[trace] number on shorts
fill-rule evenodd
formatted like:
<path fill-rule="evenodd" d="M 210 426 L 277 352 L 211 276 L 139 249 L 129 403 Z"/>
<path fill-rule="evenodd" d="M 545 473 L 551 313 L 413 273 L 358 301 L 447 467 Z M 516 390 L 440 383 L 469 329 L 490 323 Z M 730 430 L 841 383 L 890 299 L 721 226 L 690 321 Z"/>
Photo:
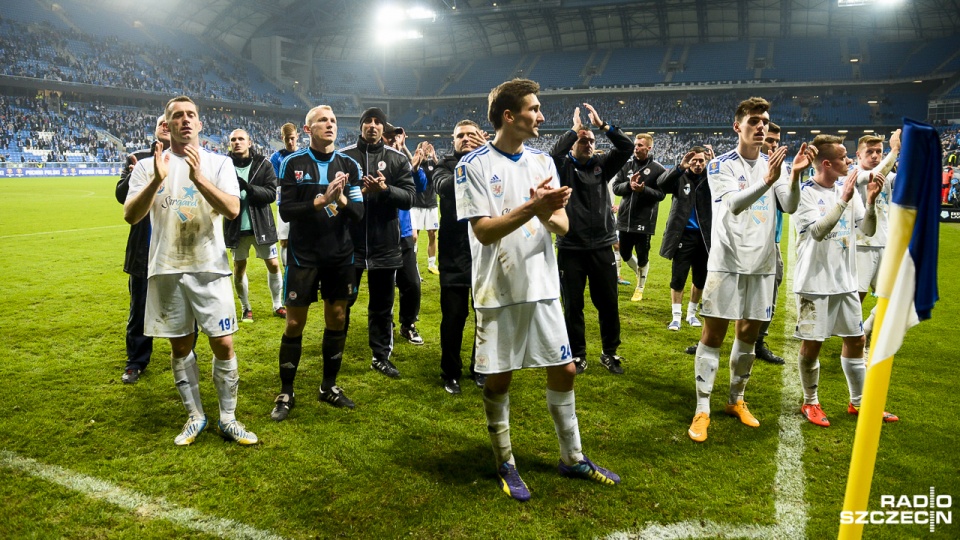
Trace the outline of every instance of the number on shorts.
<path fill-rule="evenodd" d="M 562 345 L 560 351 L 561 349 L 561 360 L 563 360 L 567 359 L 571 357 L 571 353 L 567 346 L 568 345 Z"/>
<path fill-rule="evenodd" d="M 224 318 L 219 321 L 219 325 L 222 331 L 229 330 L 231 327 L 231 318 Z"/>

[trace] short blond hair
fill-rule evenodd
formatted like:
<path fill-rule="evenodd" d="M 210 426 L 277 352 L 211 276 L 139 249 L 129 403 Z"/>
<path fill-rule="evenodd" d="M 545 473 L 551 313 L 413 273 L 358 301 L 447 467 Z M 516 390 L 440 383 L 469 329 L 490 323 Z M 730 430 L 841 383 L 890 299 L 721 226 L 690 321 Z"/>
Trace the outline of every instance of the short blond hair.
<path fill-rule="evenodd" d="M 318 105 L 309 110 L 305 117 L 305 125 L 309 125 L 311 123 L 310 120 L 316 111 L 321 110 L 329 110 L 333 113 L 333 109 L 328 105 Z"/>
<path fill-rule="evenodd" d="M 288 122 L 281 126 L 281 134 L 282 138 L 286 138 L 288 136 L 296 133 L 298 129 L 293 123 Z"/>
<path fill-rule="evenodd" d="M 652 147 L 654 142 L 653 136 L 647 133 L 641 133 L 636 135 L 635 140 L 638 139 L 643 139 L 647 141 L 649 146 Z"/>

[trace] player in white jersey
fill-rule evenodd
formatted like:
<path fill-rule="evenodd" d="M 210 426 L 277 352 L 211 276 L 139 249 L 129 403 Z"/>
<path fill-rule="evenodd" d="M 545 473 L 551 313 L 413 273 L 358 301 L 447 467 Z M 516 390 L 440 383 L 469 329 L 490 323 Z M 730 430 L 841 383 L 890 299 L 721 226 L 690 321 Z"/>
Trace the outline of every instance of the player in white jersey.
<path fill-rule="evenodd" d="M 799 371 L 805 399 L 800 411 L 813 424 L 826 427 L 830 424 L 819 402 L 818 392 L 820 366 L 818 357 L 824 340 L 834 335 L 842 337 L 841 365 L 847 381 L 850 398 L 848 413 L 858 414 L 866 371 L 863 351 L 864 343 L 860 302 L 857 293 L 856 236 L 872 236 L 877 230 L 876 202 L 885 182 L 881 176 L 870 174 L 866 183 L 867 201 L 866 209 L 857 188 L 856 176 L 852 175 L 842 181 L 841 176 L 847 174 L 848 159 L 840 136 L 818 135 L 811 144 L 812 154 L 798 157 L 793 166 L 806 168 L 812 160 L 816 172 L 811 180 L 803 184 L 799 207 L 794 217 L 797 239 L 794 291 L 797 295 L 798 317 L 795 337 L 803 340 L 798 355 Z M 896 416 L 885 413 L 885 421 L 896 421 Z"/>
<path fill-rule="evenodd" d="M 857 262 L 859 299 L 863 301 L 871 288 L 875 289 L 882 255 L 888 236 L 888 222 L 889 202 L 892 192 L 895 176 L 891 171 L 898 157 L 900 148 L 900 129 L 892 133 L 890 140 L 890 151 L 884 158 L 883 153 L 883 138 L 872 134 L 861 137 L 858 142 L 856 171 L 857 175 L 856 186 L 861 197 L 865 198 L 867 187 L 871 174 L 882 181 L 883 188 L 876 202 L 877 224 L 876 234 L 870 236 L 858 231 L 856 241 L 857 249 L 856 258 Z M 864 331 L 870 335 L 873 319 L 872 313 L 864 323 Z"/>
<path fill-rule="evenodd" d="M 762 322 L 770 319 L 776 267 L 775 239 L 777 207 L 788 213 L 795 211 L 799 197 L 799 184 L 796 169 L 792 179 L 781 179 L 781 167 L 788 148 L 782 145 L 767 156 L 760 151 L 770 122 L 769 103 L 763 98 L 754 97 L 740 103 L 735 113 L 733 127 L 738 136 L 737 149 L 714 158 L 708 165 L 708 180 L 713 200 L 713 215 L 710 250 L 701 308 L 704 324 L 700 342 L 697 347 L 695 365 L 697 400 L 696 413 L 687 435 L 697 443 L 706 440 L 710 417 L 710 398 L 719 364 L 720 350 L 731 320 L 736 321 L 735 336 L 730 358 L 730 382 L 729 397 L 725 412 L 751 427 L 758 427 L 759 423 L 746 407 L 743 396 L 755 357 L 754 350 Z"/>
<path fill-rule="evenodd" d="M 522 144 L 529 138 L 537 137 L 544 118 L 540 111 L 537 82 L 515 78 L 496 87 L 490 92 L 488 117 L 496 130 L 495 139 L 463 157 L 455 170 L 455 187 L 458 219 L 470 221 L 469 238 L 472 255 L 473 292 L 477 323 L 476 372 L 487 375 L 483 392 L 488 431 L 497 461 L 500 489 L 521 502 L 531 497 L 516 468 L 510 438 L 508 393 L 513 371 L 526 367 L 545 367 L 547 378 L 547 403 L 560 442 L 559 472 L 565 476 L 589 479 L 606 485 L 620 482 L 618 475 L 594 464 L 581 452 L 573 386 L 576 373 L 569 347 L 560 301 L 559 275 L 551 234 L 566 234 L 569 224 L 564 208 L 570 196 L 570 187 L 561 187 L 552 157 Z"/>
<path fill-rule="evenodd" d="M 170 338 L 174 379 L 189 418 L 174 442 L 178 445 L 190 445 L 207 424 L 200 398 L 197 359 L 193 350 L 195 325 L 208 335 L 213 354 L 213 377 L 219 398 L 220 414 L 219 428 L 224 437 L 242 444 L 256 444 L 258 437 L 236 420 L 235 412 L 239 377 L 231 334 L 236 330 L 236 313 L 221 216 L 234 220 L 240 213 L 240 193 L 235 169 L 229 158 L 200 149 L 199 136 L 202 126 L 196 105 L 188 96 L 178 96 L 167 103 L 164 116 L 171 135 L 170 149 L 165 152 L 159 143 L 154 148 L 154 157 L 139 161 L 131 175 L 130 187 L 124 209 L 125 220 L 132 225 L 150 214 L 152 225 L 148 263 L 148 294 L 145 315 L 145 335 Z"/>

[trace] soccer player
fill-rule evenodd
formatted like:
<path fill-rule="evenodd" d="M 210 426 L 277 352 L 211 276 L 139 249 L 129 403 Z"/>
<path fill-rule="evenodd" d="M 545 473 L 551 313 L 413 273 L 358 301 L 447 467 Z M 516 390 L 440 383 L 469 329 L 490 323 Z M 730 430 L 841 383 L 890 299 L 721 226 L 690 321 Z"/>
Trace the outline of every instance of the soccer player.
<path fill-rule="evenodd" d="M 859 139 L 857 151 L 856 182 L 861 197 L 866 198 L 866 190 L 872 175 L 881 179 L 883 188 L 876 201 L 877 228 L 875 234 L 867 235 L 858 230 L 856 241 L 857 246 L 856 253 L 859 298 L 862 303 L 869 291 L 876 288 L 876 283 L 879 272 L 880 262 L 889 233 L 889 201 L 895 181 L 895 174 L 891 173 L 900 151 L 900 130 L 898 129 L 890 136 L 890 151 L 884 158 L 883 153 L 883 138 L 875 135 L 865 135 Z M 864 330 L 867 335 L 871 334 L 873 321 L 872 313 L 864 323 Z"/>
<path fill-rule="evenodd" d="M 584 103 L 591 123 L 610 140 L 615 148 L 602 155 L 596 155 L 596 137 L 588 125 L 582 123 L 579 106 L 574 109 L 572 128 L 559 137 L 551 152 L 562 185 L 571 187 L 571 199 L 566 211 L 570 225 L 568 233 L 557 239 L 557 253 L 565 321 L 574 362 L 578 375 L 587 368 L 584 314 L 584 291 L 589 279 L 590 295 L 598 313 L 602 347 L 600 363 L 613 374 L 623 374 L 622 358 L 616 353 L 621 342 L 615 256 L 612 247 L 617 241 L 615 219 L 612 212 L 613 200 L 607 185 L 629 159 L 633 148 L 630 140 L 619 128 L 605 123 L 592 105 Z"/>
<path fill-rule="evenodd" d="M 695 361 L 697 408 L 687 435 L 694 441 L 705 442 L 710 421 L 710 399 L 719 363 L 720 350 L 731 320 L 735 321 L 735 337 L 730 356 L 730 389 L 725 412 L 751 427 L 759 427 L 759 422 L 749 411 L 743 398 L 754 360 L 754 347 L 762 321 L 770 319 L 775 269 L 775 215 L 778 204 L 788 214 L 796 209 L 799 196 L 798 169 L 794 170 L 793 179 L 780 181 L 781 166 L 788 148 L 782 146 L 767 156 L 760 151 L 770 122 L 769 101 L 756 97 L 742 101 L 736 109 L 733 127 L 738 136 L 737 148 L 710 161 L 707 169 L 709 186 L 713 199 L 713 219 L 707 277 L 703 292 L 701 313 L 704 323 Z"/>
<path fill-rule="evenodd" d="M 125 384 L 135 384 L 151 360 L 153 342 L 152 337 L 144 335 L 144 315 L 148 284 L 147 271 L 148 248 L 151 231 L 149 216 L 130 227 L 125 254 L 124 271 L 129 274 L 128 287 L 130 295 L 130 306 L 125 338 L 127 360 L 121 380 Z M 150 149 L 141 150 L 130 155 L 127 160 L 128 165 L 123 171 L 115 191 L 116 198 L 121 204 L 125 203 L 128 193 L 131 174 L 137 162 L 150 157 L 153 153 L 152 144 Z M 159 115 L 156 120 L 154 145 L 159 141 L 165 150 L 170 147 L 170 135 L 166 125 L 164 115 Z"/>
<path fill-rule="evenodd" d="M 286 325 L 281 341 L 279 356 L 280 393 L 276 398 L 271 418 L 278 422 L 285 419 L 295 404 L 294 382 L 302 352 L 302 336 L 307 320 L 310 305 L 318 300 L 318 289 L 322 297 L 325 327 L 322 340 L 323 374 L 318 400 L 340 408 L 354 408 L 354 404 L 336 384 L 346 339 L 345 325 L 347 305 L 355 290 L 355 271 L 353 267 L 354 245 L 349 230 L 350 224 L 362 219 L 364 209 L 361 192 L 362 170 L 355 160 L 336 150 L 337 118 L 329 106 L 321 105 L 311 109 L 306 116 L 303 130 L 310 134 L 310 147 L 291 153 L 281 165 L 279 213 L 290 225 L 289 249 L 290 261 L 286 271 Z"/>
<path fill-rule="evenodd" d="M 296 126 L 292 123 L 285 123 L 281 128 L 281 137 L 284 147 L 274 152 L 270 157 L 270 161 L 274 169 L 275 175 L 280 179 L 280 168 L 283 160 L 298 149 L 298 131 Z M 285 268 L 287 264 L 287 251 L 289 232 L 289 224 L 285 222 L 282 218 L 278 218 L 277 223 L 277 232 L 280 248 L 280 258 Z M 280 189 L 278 184 L 277 195 L 279 205 L 279 199 Z"/>
<path fill-rule="evenodd" d="M 441 358 L 440 363 L 443 388 L 452 395 L 461 394 L 460 382 L 463 372 L 463 362 L 460 355 L 463 342 L 464 329 L 470 308 L 471 276 L 471 250 L 467 222 L 458 220 L 457 213 L 454 172 L 457 164 L 465 155 L 484 145 L 487 137 L 478 124 L 470 120 L 462 120 L 456 124 L 453 133 L 454 154 L 443 157 L 435 167 L 431 181 L 435 184 L 439 196 L 440 216 L 438 235 L 438 260 L 441 316 L 440 331 Z M 470 372 L 475 384 L 482 388 L 486 377 L 475 371 L 475 347 L 472 348 Z"/>
<path fill-rule="evenodd" d="M 351 236 L 354 240 L 356 277 L 355 283 L 358 287 L 364 271 L 368 270 L 368 340 L 373 356 L 370 368 L 390 378 L 400 378 L 400 372 L 390 360 L 393 349 L 393 308 L 397 269 L 402 267 L 398 210 L 407 210 L 411 208 L 415 191 L 410 162 L 407 156 L 384 144 L 382 137 L 387 120 L 385 113 L 380 108 L 370 107 L 361 114 L 360 133 L 357 143 L 342 149 L 343 153 L 357 161 L 366 174 L 363 179 L 364 217 L 351 227 Z M 357 300 L 357 287 L 348 305 L 352 305 Z M 350 315 L 348 306 L 346 323 L 348 328 Z"/>
<path fill-rule="evenodd" d="M 620 257 L 637 275 L 637 285 L 630 301 L 638 302 L 642 299 L 649 268 L 650 239 L 655 233 L 659 204 L 666 196 L 657 187 L 657 179 L 666 169 L 650 155 L 654 143 L 652 135 L 641 133 L 635 137 L 633 156 L 623 166 L 613 181 L 613 192 L 622 197 L 617 214 L 617 228 L 620 240 Z M 636 260 L 632 255 L 636 251 Z"/>
<path fill-rule="evenodd" d="M 670 285 L 673 320 L 670 324 L 679 329 L 682 313 L 682 298 L 688 275 L 692 268 L 692 286 L 687 311 L 687 323 L 694 327 L 702 325 L 696 316 L 697 305 L 700 301 L 707 274 L 707 264 L 711 236 L 712 200 L 706 174 L 706 162 L 714 156 L 712 150 L 697 145 L 684 155 L 679 165 L 661 175 L 656 181 L 657 189 L 663 193 L 672 195 L 672 202 L 659 254 L 666 259 L 672 259 L 672 272 Z"/>
<path fill-rule="evenodd" d="M 544 120 L 537 95 L 540 86 L 531 80 L 515 79 L 495 87 L 488 96 L 488 116 L 496 131 L 494 140 L 465 156 L 457 166 L 455 180 L 458 219 L 470 221 L 469 236 L 472 255 L 472 274 L 477 323 L 476 371 L 487 375 L 483 393 L 487 427 L 497 461 L 500 489 L 520 502 L 530 499 L 530 493 L 517 471 L 511 445 L 509 419 L 509 388 L 513 371 L 526 367 L 546 368 L 546 398 L 560 444 L 559 474 L 613 485 L 621 479 L 615 474 L 592 463 L 581 451 L 573 388 L 576 370 L 569 347 L 559 298 L 560 286 L 551 233 L 561 235 L 568 231 L 568 221 L 564 208 L 570 196 L 570 187 L 560 187 L 557 171 L 549 155 L 525 146 L 523 141 L 537 136 Z"/>
<path fill-rule="evenodd" d="M 780 246 L 783 219 L 781 210 L 777 209 L 776 216 L 776 233 L 774 237 L 776 257 L 776 270 L 773 294 L 771 306 L 771 319 L 762 323 L 755 347 L 756 357 L 764 361 L 777 365 L 783 365 L 784 361 L 782 357 L 775 355 L 765 344 L 765 338 L 768 334 L 769 327 L 776 312 L 777 299 L 783 276 L 783 264 Z M 781 134 L 781 127 L 771 121 L 761 149 L 762 154 L 768 154 L 780 146 Z M 789 164 L 783 163 L 781 176 L 786 177 L 790 174 Z"/>
<path fill-rule="evenodd" d="M 236 313 L 221 218 L 235 219 L 240 213 L 240 191 L 234 167 L 229 158 L 204 151 L 199 144 L 202 125 L 196 105 L 189 97 L 179 96 L 170 100 L 165 107 L 165 120 L 171 136 L 171 147 L 165 152 L 161 144 L 155 144 L 153 157 L 138 162 L 131 176 L 130 189 L 123 209 L 127 223 L 137 223 L 149 214 L 152 226 L 148 262 L 148 287 L 145 317 L 145 335 L 170 338 L 174 380 L 189 418 L 174 442 L 178 445 L 190 445 L 208 424 L 200 398 L 197 359 L 193 351 L 195 323 L 207 334 L 213 354 L 213 375 L 220 406 L 219 428 L 223 437 L 243 445 L 256 444 L 259 439 L 236 419 L 235 412 L 239 380 L 237 360 L 231 335 L 236 331 Z"/>
<path fill-rule="evenodd" d="M 229 136 L 231 149 L 230 156 L 233 162 L 240 187 L 241 199 L 240 217 L 224 221 L 224 236 L 227 247 L 233 248 L 234 270 L 234 283 L 241 302 L 242 312 L 241 322 L 253 323 L 253 313 L 249 298 L 249 283 L 245 272 L 250 249 L 254 248 L 257 257 L 264 261 L 268 272 L 268 286 L 271 293 L 274 315 L 283 318 L 287 314 L 282 302 L 283 288 L 277 249 L 277 233 L 271 204 L 276 199 L 277 179 L 271 165 L 265 157 L 252 151 L 249 135 L 244 129 L 235 129 Z"/>
<path fill-rule="evenodd" d="M 421 307 L 422 281 L 417 261 L 416 231 L 411 219 L 413 208 L 409 210 L 398 209 L 402 265 L 396 272 L 396 284 L 399 295 L 400 336 L 415 346 L 423 345 L 424 341 L 416 327 Z M 415 154 L 411 154 L 405 145 L 405 135 L 402 127 L 395 127 L 389 124 L 385 125 L 383 136 L 384 144 L 401 152 L 411 161 L 412 176 L 415 181 L 415 195 L 419 196 L 428 189 L 428 181 L 425 173 L 419 165 L 423 160 L 422 143 Z"/>
<path fill-rule="evenodd" d="M 824 340 L 833 335 L 842 337 L 841 365 L 847 381 L 850 398 L 848 413 L 858 415 L 866 372 L 861 307 L 857 292 L 856 235 L 872 236 L 877 229 L 876 201 L 883 188 L 884 178 L 871 174 L 865 186 L 867 194 L 866 209 L 857 191 L 856 169 L 841 183 L 840 178 L 847 175 L 849 162 L 841 137 L 821 134 L 814 139 L 807 153 L 805 144 L 794 163 L 794 170 L 808 167 L 812 161 L 816 172 L 811 180 L 803 184 L 799 206 L 794 219 L 797 235 L 797 263 L 795 267 L 794 290 L 797 296 L 798 319 L 795 336 L 802 340 L 798 357 L 800 375 L 804 396 L 801 413 L 813 424 L 825 427 L 831 425 L 819 402 L 818 391 L 820 367 L 819 354 Z M 899 418 L 884 411 L 884 422 L 892 422 Z"/>

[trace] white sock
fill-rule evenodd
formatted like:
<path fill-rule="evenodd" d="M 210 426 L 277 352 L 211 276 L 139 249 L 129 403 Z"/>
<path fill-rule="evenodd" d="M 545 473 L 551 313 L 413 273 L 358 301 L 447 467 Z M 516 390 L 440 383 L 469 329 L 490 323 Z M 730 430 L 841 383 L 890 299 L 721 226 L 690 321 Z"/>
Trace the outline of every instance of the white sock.
<path fill-rule="evenodd" d="M 247 310 L 251 309 L 248 297 L 249 295 L 249 289 L 248 278 L 246 274 L 242 278 L 241 283 L 237 287 L 237 291 L 241 304 L 243 310 Z"/>
<path fill-rule="evenodd" d="M 280 257 L 284 268 L 288 267 L 287 266 L 287 256 L 288 248 L 286 247 L 280 247 Z"/>
<path fill-rule="evenodd" d="M 431 268 L 436 266 L 436 257 L 428 257 L 428 267 L 432 267 Z"/>
<path fill-rule="evenodd" d="M 697 309 L 697 303 L 693 302 L 688 302 L 687 311 L 687 317 L 688 319 L 694 317 L 695 317 Z"/>
<path fill-rule="evenodd" d="M 695 362 L 697 401 L 696 414 L 703 413 L 710 414 L 710 397 L 714 384 L 719 363 L 720 348 L 710 347 L 700 342 L 697 347 Z"/>
<path fill-rule="evenodd" d="M 864 383 L 866 374 L 866 366 L 864 358 L 848 358 L 841 356 L 841 365 L 847 381 L 850 397 L 850 401 L 854 406 L 859 407 L 861 403 Z"/>
<path fill-rule="evenodd" d="M 637 265 L 637 260 L 632 257 L 629 258 L 625 259 L 624 258 L 623 262 L 626 263 L 629 268 L 630 268 L 639 276 L 640 271 Z"/>
<path fill-rule="evenodd" d="M 574 391 L 560 392 L 547 389 L 546 394 L 547 407 L 553 419 L 559 443 L 561 459 L 566 465 L 571 466 L 577 464 L 583 459 L 578 422 L 575 409 L 575 398 Z"/>
<path fill-rule="evenodd" d="M 682 305 L 679 303 L 673 303 L 672 306 L 672 311 L 673 321 L 680 321 L 682 316 Z"/>
<path fill-rule="evenodd" d="M 484 410 L 486 415 L 488 431 L 497 462 L 498 467 L 506 461 L 515 465 L 510 438 L 509 415 L 509 393 L 497 394 L 483 390 L 483 397 Z"/>
<path fill-rule="evenodd" d="M 621 277 L 622 259 L 619 250 L 614 250 L 618 278 L 620 275 Z"/>
<path fill-rule="evenodd" d="M 818 403 L 818 390 L 820 367 L 818 358 L 809 358 L 798 353 L 798 358 L 799 372 L 804 394 L 804 405 L 812 405 Z"/>
<path fill-rule="evenodd" d="M 280 271 L 276 273 L 268 273 L 268 285 L 271 292 L 273 303 L 273 307 L 274 311 L 283 306 L 282 296 L 283 292 L 283 281 Z"/>
<path fill-rule="evenodd" d="M 649 267 L 649 261 L 647 264 L 637 270 L 638 288 L 642 290 L 644 289 L 647 278 Z"/>
<path fill-rule="evenodd" d="M 178 358 L 172 358 L 171 365 L 176 387 L 181 396 L 182 402 L 189 416 L 197 418 L 203 417 L 204 413 L 200 397 L 199 388 L 199 373 L 196 356 L 192 350 L 187 356 Z"/>
<path fill-rule="evenodd" d="M 226 424 L 235 420 L 235 412 L 237 401 L 237 393 L 239 381 L 238 370 L 238 363 L 235 354 L 234 357 L 228 360 L 222 360 L 214 357 L 213 362 L 213 377 L 218 396 L 220 411 L 220 421 Z"/>
<path fill-rule="evenodd" d="M 730 371 L 730 385 L 729 404 L 735 404 L 743 399 L 745 387 L 751 375 L 752 368 L 755 358 L 755 344 L 748 344 L 736 338 L 733 344 L 729 363 Z"/>

